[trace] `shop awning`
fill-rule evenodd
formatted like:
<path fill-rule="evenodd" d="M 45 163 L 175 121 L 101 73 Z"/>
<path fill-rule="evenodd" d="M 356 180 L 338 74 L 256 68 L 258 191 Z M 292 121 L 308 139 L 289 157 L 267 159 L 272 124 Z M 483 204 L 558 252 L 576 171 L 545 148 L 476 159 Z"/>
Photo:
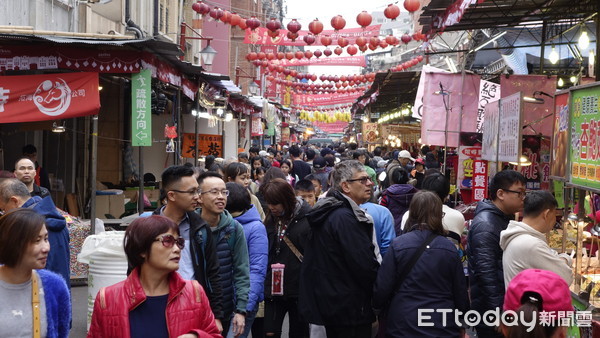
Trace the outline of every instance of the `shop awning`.
<path fill-rule="evenodd" d="M 389 72 L 385 73 L 377 73 L 372 85 L 363 95 L 356 99 L 352 107 L 352 111 L 356 113 L 362 113 L 367 105 L 370 107 L 371 112 L 386 112 L 397 108 L 402 104 L 406 103 L 413 104 L 415 100 L 420 77 L 420 72 Z"/>

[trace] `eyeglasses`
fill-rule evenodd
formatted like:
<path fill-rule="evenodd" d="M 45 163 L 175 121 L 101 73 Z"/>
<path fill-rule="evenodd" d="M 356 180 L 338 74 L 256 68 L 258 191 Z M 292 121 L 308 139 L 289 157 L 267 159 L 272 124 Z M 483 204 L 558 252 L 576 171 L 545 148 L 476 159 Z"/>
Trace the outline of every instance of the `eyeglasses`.
<path fill-rule="evenodd" d="M 345 181 L 348 182 L 357 182 L 357 181 L 364 185 L 367 185 L 367 183 L 372 182 L 371 178 L 367 176 L 364 177 L 356 179 L 350 179 Z"/>
<path fill-rule="evenodd" d="M 192 196 L 196 195 L 200 195 L 202 193 L 200 189 L 197 189 L 185 191 L 172 189 L 173 190 L 169 190 L 171 191 L 186 194 L 192 195 Z"/>
<path fill-rule="evenodd" d="M 519 195 L 517 196 L 520 198 L 525 198 L 527 193 L 527 191 L 513 191 L 515 190 L 501 189 L 507 192 L 515 193 Z"/>
<path fill-rule="evenodd" d="M 225 189 L 221 190 L 216 189 L 212 189 L 204 192 L 200 192 L 200 194 L 207 194 L 207 193 L 215 196 L 219 195 L 223 195 L 225 197 L 229 196 L 229 190 Z"/>
<path fill-rule="evenodd" d="M 168 248 L 172 248 L 175 243 L 179 248 L 179 249 L 183 249 L 185 245 L 185 241 L 183 237 L 175 238 L 173 235 L 167 234 L 159 237 L 160 238 L 155 239 L 155 241 L 160 241 L 164 247 Z"/>

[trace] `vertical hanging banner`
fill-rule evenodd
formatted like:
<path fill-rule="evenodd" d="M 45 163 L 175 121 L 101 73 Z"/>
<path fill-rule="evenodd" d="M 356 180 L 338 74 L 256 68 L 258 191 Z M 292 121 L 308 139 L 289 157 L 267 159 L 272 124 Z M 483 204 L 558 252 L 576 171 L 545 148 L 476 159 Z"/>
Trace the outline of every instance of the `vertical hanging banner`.
<path fill-rule="evenodd" d="M 132 74 L 132 91 L 131 95 L 132 109 L 132 146 L 151 146 L 152 144 L 151 109 L 151 72 L 149 69 L 145 69 L 136 74 Z"/>
<path fill-rule="evenodd" d="M 479 97 L 478 105 L 477 122 L 477 132 L 482 134 L 483 130 L 483 121 L 485 117 L 485 106 L 490 102 L 496 101 L 500 99 L 501 95 L 500 85 L 493 82 L 487 81 L 482 79 L 480 82 Z"/>
<path fill-rule="evenodd" d="M 473 201 L 480 201 L 487 198 L 487 161 L 481 160 L 476 160 L 473 164 L 473 179 L 472 183 L 473 191 Z"/>
<path fill-rule="evenodd" d="M 569 150 L 570 166 L 570 182 L 574 185 L 588 189 L 600 189 L 600 165 L 599 165 L 600 153 L 600 86 L 596 85 L 585 85 L 571 90 L 569 125 L 571 132 L 571 140 Z"/>
<path fill-rule="evenodd" d="M 502 162 L 519 162 L 522 151 L 521 145 L 522 117 L 522 97 L 521 92 L 518 92 L 500 100 L 500 123 L 498 133 L 498 160 Z"/>

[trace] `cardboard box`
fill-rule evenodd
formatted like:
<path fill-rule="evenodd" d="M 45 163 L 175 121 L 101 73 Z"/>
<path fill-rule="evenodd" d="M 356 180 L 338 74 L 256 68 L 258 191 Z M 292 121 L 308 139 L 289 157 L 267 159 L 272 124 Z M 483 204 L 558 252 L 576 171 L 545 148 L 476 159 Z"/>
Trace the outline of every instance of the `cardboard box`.
<path fill-rule="evenodd" d="M 119 195 L 96 195 L 96 217 L 103 219 L 107 218 L 105 214 L 110 214 L 115 218 L 119 218 L 126 211 L 124 206 L 125 202 L 125 197 L 124 193 Z"/>

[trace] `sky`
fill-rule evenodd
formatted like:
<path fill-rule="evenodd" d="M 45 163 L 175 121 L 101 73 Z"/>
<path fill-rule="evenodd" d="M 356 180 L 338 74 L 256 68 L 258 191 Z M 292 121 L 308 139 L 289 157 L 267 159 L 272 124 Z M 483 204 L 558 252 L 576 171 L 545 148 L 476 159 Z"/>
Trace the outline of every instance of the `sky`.
<path fill-rule="evenodd" d="M 308 24 L 317 17 L 324 24 L 324 30 L 332 29 L 330 22 L 333 17 L 337 15 L 342 15 L 346 21 L 346 28 L 351 28 L 360 27 L 356 22 L 356 17 L 360 12 L 364 10 L 370 13 L 376 11 L 382 11 L 391 3 L 395 2 L 390 0 L 318 0 L 286 0 L 287 8 L 287 13 L 282 23 L 284 27 L 293 19 L 297 19 L 302 25 L 302 30 L 308 30 Z M 309 66 L 309 73 L 335 75 L 344 75 L 360 73 L 360 67 L 336 66 Z M 406 12 L 403 6 L 403 0 L 397 2 L 401 12 Z M 319 49 L 323 50 L 323 46 L 317 47 L 310 47 L 309 50 Z M 348 56 L 345 52 L 342 56 Z M 360 51 L 357 55 L 361 55 Z"/>

